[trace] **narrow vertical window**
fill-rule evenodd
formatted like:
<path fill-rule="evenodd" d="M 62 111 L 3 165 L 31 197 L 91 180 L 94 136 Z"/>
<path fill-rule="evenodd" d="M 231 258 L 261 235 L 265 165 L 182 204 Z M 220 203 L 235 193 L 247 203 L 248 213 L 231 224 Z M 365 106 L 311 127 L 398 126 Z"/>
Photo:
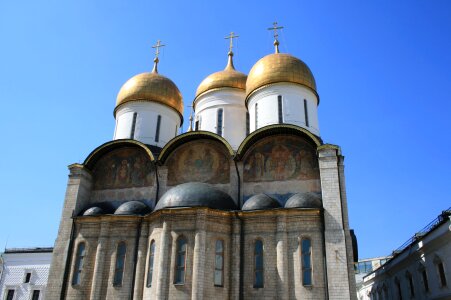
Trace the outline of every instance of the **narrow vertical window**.
<path fill-rule="evenodd" d="M 438 270 L 440 281 L 440 285 L 441 287 L 445 287 L 447 286 L 447 282 L 446 278 L 445 273 L 443 262 L 442 263 L 441 261 L 436 264 Z"/>
<path fill-rule="evenodd" d="M 223 109 L 221 108 L 217 110 L 217 134 L 221 136 L 222 136 L 223 132 Z"/>
<path fill-rule="evenodd" d="M 415 297 L 415 293 L 414 288 L 412 275 L 408 272 L 407 271 L 406 276 L 407 280 L 409 285 L 410 297 L 413 298 Z"/>
<path fill-rule="evenodd" d="M 155 242 L 156 241 L 152 240 L 150 245 L 149 252 L 148 272 L 147 279 L 147 287 L 151 287 L 152 283 L 153 273 L 154 260 L 155 252 Z"/>
<path fill-rule="evenodd" d="M 27 273 L 26 273 L 24 281 L 24 283 L 29 283 L 31 279 L 31 273 L 29 272 Z"/>
<path fill-rule="evenodd" d="M 15 290 L 11 289 L 9 290 L 8 290 L 6 298 L 6 300 L 13 300 L 14 298 L 14 296 Z"/>
<path fill-rule="evenodd" d="M 131 128 L 130 139 L 134 139 L 136 124 L 137 115 L 136 111 L 133 115 L 132 126 Z"/>
<path fill-rule="evenodd" d="M 116 258 L 115 269 L 113 282 L 113 286 L 121 286 L 122 284 L 124 269 L 125 265 L 126 251 L 126 246 L 125 242 L 120 242 L 117 247 Z"/>
<path fill-rule="evenodd" d="M 85 242 L 84 244 L 83 242 L 79 244 L 77 249 L 74 267 L 72 282 L 72 285 L 79 285 L 81 281 L 81 272 L 82 272 L 85 255 Z"/>
<path fill-rule="evenodd" d="M 184 237 L 179 237 L 176 244 L 176 268 L 175 273 L 174 284 L 184 284 L 185 280 L 186 257 L 187 247 L 187 243 Z"/>
<path fill-rule="evenodd" d="M 199 129 L 199 120 L 196 120 L 195 125 L 195 131 L 198 131 Z"/>
<path fill-rule="evenodd" d="M 255 106 L 255 130 L 259 129 L 258 128 L 258 103 L 256 103 Z"/>
<path fill-rule="evenodd" d="M 395 278 L 395 283 L 397 290 L 398 296 L 398 300 L 402 300 L 403 299 L 402 296 L 402 291 L 400 282 L 398 278 Z"/>
<path fill-rule="evenodd" d="M 249 112 L 246 112 L 246 135 L 249 135 L 250 131 L 250 117 Z"/>
<path fill-rule="evenodd" d="M 175 136 L 177 136 L 178 128 L 177 124 L 175 127 Z"/>
<path fill-rule="evenodd" d="M 428 279 L 426 271 L 425 267 L 424 269 L 423 267 L 420 271 L 421 273 L 423 284 L 424 289 L 426 293 L 429 292 L 429 288 Z"/>
<path fill-rule="evenodd" d="M 304 286 L 308 286 L 312 285 L 312 273 L 311 252 L 311 240 L 306 238 L 301 240 L 301 253 L 302 275 L 302 281 Z"/>
<path fill-rule="evenodd" d="M 304 100 L 304 107 L 305 119 L 305 123 L 306 127 L 309 127 L 309 123 L 308 112 L 307 100 L 305 98 Z"/>
<path fill-rule="evenodd" d="M 214 285 L 217 286 L 223 286 L 223 279 L 224 259 L 224 248 L 223 241 L 221 240 L 217 240 L 215 246 L 215 264 L 214 281 Z"/>
<path fill-rule="evenodd" d="M 32 300 L 39 300 L 40 292 L 40 290 L 34 290 L 32 296 Z"/>
<path fill-rule="evenodd" d="M 159 142 L 160 131 L 161 119 L 161 115 L 158 115 L 157 120 L 156 130 L 155 137 L 155 142 Z"/>
<path fill-rule="evenodd" d="M 260 239 L 255 241 L 254 250 L 254 288 L 263 288 L 264 286 L 264 273 L 263 264 L 264 266 L 263 257 L 263 243 Z"/>
<path fill-rule="evenodd" d="M 282 97 L 280 94 L 278 97 L 278 122 L 279 124 L 283 123 L 283 108 Z"/>

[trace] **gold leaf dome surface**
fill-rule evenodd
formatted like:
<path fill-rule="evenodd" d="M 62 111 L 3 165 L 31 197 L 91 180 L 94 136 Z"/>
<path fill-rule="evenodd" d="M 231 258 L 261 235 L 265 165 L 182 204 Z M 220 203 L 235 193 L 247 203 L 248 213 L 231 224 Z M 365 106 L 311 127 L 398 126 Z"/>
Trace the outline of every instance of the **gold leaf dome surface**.
<path fill-rule="evenodd" d="M 118 94 L 116 104 L 115 113 L 119 106 L 125 103 L 133 101 L 143 101 L 156 102 L 167 106 L 177 111 L 182 118 L 183 114 L 183 102 L 181 93 L 175 84 L 168 78 L 159 74 L 155 71 L 148 73 L 142 73 L 134 76 L 127 81 L 121 88 Z"/>
<path fill-rule="evenodd" d="M 300 84 L 312 89 L 316 93 L 316 83 L 312 73 L 308 66 L 301 60 L 289 54 L 283 53 L 274 53 L 266 56 L 260 59 L 252 68 L 249 73 L 246 85 L 246 99 L 257 89 L 266 85 L 274 83 L 287 82 Z"/>
<path fill-rule="evenodd" d="M 195 99 L 199 97 L 202 94 L 210 90 L 220 88 L 235 88 L 243 90 L 247 89 L 246 88 L 246 84 L 247 76 L 239 71 L 235 70 L 232 59 L 233 53 L 229 53 L 229 58 L 228 63 L 225 69 L 221 71 L 213 73 L 205 78 L 198 87 L 196 93 Z"/>

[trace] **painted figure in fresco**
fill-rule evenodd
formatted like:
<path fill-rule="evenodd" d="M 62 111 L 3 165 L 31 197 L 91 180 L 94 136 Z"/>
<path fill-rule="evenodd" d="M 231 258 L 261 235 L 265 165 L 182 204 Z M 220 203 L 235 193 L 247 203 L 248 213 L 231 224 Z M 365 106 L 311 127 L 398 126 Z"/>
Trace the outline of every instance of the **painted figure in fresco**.
<path fill-rule="evenodd" d="M 143 159 L 139 156 L 137 156 L 134 163 L 133 162 L 133 166 L 131 174 L 131 182 L 133 186 L 139 186 L 143 184 L 145 179 L 144 164 Z"/>
<path fill-rule="evenodd" d="M 272 150 L 270 155 L 267 161 L 268 171 L 274 180 L 283 180 L 288 178 L 292 176 L 295 170 L 295 161 L 288 148 L 284 146 L 280 145 L 276 145 Z"/>
<path fill-rule="evenodd" d="M 121 162 L 120 166 L 118 168 L 116 175 L 116 184 L 117 186 L 122 187 L 127 186 L 127 185 L 129 182 L 130 166 L 127 160 L 125 159 L 124 158 Z"/>

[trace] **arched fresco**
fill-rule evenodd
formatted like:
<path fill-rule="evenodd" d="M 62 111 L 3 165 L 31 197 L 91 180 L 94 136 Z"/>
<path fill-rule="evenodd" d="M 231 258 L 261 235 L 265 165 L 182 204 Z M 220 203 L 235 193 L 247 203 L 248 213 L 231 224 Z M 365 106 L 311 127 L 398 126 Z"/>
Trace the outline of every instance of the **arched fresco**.
<path fill-rule="evenodd" d="M 216 184 L 221 183 L 228 183 L 230 175 L 230 162 L 225 148 L 217 142 L 212 140 L 203 139 L 188 142 L 179 147 L 171 153 L 166 162 L 168 169 L 167 185 L 171 186 L 186 182 L 192 182 L 192 181 Z"/>
<path fill-rule="evenodd" d="M 140 187 L 153 186 L 154 182 L 154 167 L 147 153 L 142 149 L 134 147 L 123 147 L 107 153 L 98 160 L 93 169 L 93 177 L 94 181 L 93 188 L 94 190 L 117 189 Z"/>
<path fill-rule="evenodd" d="M 244 174 L 243 178 L 244 182 L 280 181 L 285 180 L 302 180 L 319 179 L 319 174 L 318 161 L 316 155 L 316 147 L 304 140 L 298 137 L 289 135 L 278 135 L 265 138 L 257 142 L 249 149 L 244 158 Z"/>

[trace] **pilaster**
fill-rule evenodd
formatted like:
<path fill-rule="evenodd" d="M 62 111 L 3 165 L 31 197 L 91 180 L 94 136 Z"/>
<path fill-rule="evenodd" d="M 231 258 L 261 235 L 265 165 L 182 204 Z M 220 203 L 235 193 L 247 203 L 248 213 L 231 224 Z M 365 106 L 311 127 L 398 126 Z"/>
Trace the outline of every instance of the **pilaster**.
<path fill-rule="evenodd" d="M 278 295 L 278 299 L 287 300 L 289 299 L 289 291 L 288 268 L 287 245 L 286 218 L 286 216 L 278 216 L 277 219 L 276 248 L 277 262 L 277 266 L 278 280 L 277 285 Z"/>
<path fill-rule="evenodd" d="M 142 299 L 143 297 L 144 282 L 146 265 L 146 255 L 148 247 L 148 233 L 149 227 L 146 223 L 141 226 L 140 238 L 138 246 L 138 252 L 137 261 L 135 282 L 134 289 L 134 299 Z"/>
<path fill-rule="evenodd" d="M 167 299 L 168 295 L 167 296 L 168 289 L 169 277 L 170 273 L 168 264 L 170 256 L 168 253 L 171 253 L 169 246 L 169 242 L 170 238 L 169 233 L 169 226 L 167 220 L 163 220 L 161 235 L 159 249 L 158 259 L 157 261 L 158 267 L 158 271 L 156 290 L 156 299 Z"/>
<path fill-rule="evenodd" d="M 206 210 L 198 210 L 196 218 L 196 228 L 193 261 L 193 276 L 192 291 L 192 295 L 191 299 L 203 300 L 203 295 L 205 268 L 206 237 L 205 225 L 206 219 Z"/>
<path fill-rule="evenodd" d="M 101 293 L 103 281 L 104 273 L 105 257 L 108 245 L 109 236 L 109 232 L 110 222 L 102 222 L 101 225 L 99 237 L 97 245 L 94 268 L 92 285 L 91 290 L 90 299 L 93 300 L 101 299 Z"/>

